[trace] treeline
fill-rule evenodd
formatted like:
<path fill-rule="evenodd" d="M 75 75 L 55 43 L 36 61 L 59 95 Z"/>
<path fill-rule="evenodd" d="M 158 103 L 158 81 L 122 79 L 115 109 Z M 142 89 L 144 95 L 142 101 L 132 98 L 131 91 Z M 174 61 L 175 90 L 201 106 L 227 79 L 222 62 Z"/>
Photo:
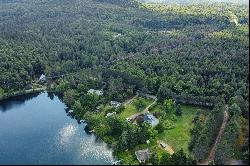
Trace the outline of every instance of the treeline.
<path fill-rule="evenodd" d="M 249 162 L 249 158 L 246 156 L 249 156 L 249 120 L 245 113 L 243 113 L 247 106 L 248 102 L 243 100 L 237 96 L 230 99 L 228 111 L 229 115 L 229 119 L 226 125 L 224 133 L 219 143 L 215 155 L 214 164 L 225 165 L 230 164 L 231 160 L 239 159 L 246 163 L 245 164 Z M 212 146 L 219 132 L 223 119 L 223 113 L 226 109 L 223 102 L 219 102 L 211 112 L 206 119 L 203 115 L 197 115 L 194 119 L 194 124 L 195 126 L 191 133 L 192 133 L 192 138 L 189 144 L 189 149 L 194 155 L 197 160 L 200 161 L 207 159 Z"/>
<path fill-rule="evenodd" d="M 234 99 L 233 98 L 230 102 L 229 113 L 229 120 L 224 133 L 218 147 L 215 157 L 215 164 L 223 165 L 230 164 L 230 160 L 231 161 L 237 158 L 238 159 L 243 160 L 247 165 L 249 162 L 249 120 L 245 119 L 244 116 L 243 110 L 245 110 L 245 104 L 244 106 L 242 105 Z"/>
<path fill-rule="evenodd" d="M 225 103 L 218 103 L 205 120 L 203 117 L 197 116 L 194 120 L 195 127 L 194 128 L 191 132 L 192 133 L 192 137 L 191 141 L 189 145 L 189 150 L 194 154 L 195 158 L 199 161 L 201 161 L 207 158 L 211 148 L 218 134 L 221 125 L 223 120 L 224 104 Z"/>

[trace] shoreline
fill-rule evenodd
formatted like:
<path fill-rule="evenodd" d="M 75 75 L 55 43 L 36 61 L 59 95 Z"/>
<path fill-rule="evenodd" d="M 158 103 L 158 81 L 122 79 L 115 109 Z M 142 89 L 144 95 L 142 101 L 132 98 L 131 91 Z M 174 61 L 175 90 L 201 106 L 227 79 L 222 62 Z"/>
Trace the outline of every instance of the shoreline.
<path fill-rule="evenodd" d="M 16 97 L 25 95 L 32 94 L 44 91 L 47 89 L 45 88 L 35 88 L 37 89 L 23 90 L 14 92 L 1 96 L 0 97 L 0 102 Z"/>

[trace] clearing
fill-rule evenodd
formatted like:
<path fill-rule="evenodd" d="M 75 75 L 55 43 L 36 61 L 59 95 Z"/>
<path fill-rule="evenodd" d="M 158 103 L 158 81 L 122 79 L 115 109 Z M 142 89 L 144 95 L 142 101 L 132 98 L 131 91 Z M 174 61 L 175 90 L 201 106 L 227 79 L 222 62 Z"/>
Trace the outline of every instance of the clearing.
<path fill-rule="evenodd" d="M 145 108 L 141 109 L 143 110 L 148 106 L 151 104 L 152 104 L 153 100 L 154 99 L 150 99 L 139 97 L 138 98 L 134 98 L 134 100 L 129 103 L 126 107 L 125 109 L 120 115 L 121 118 L 125 119 L 133 115 L 142 112 L 140 111 L 136 108 L 136 103 L 140 100 L 144 103 L 145 107 Z"/>
<path fill-rule="evenodd" d="M 165 130 L 163 133 L 159 134 L 159 140 L 161 140 L 168 144 L 172 147 L 174 151 L 179 151 L 177 150 L 183 149 L 184 152 L 189 153 L 188 148 L 188 144 L 191 138 L 191 130 L 193 127 L 193 122 L 192 124 L 193 119 L 198 111 L 205 112 L 204 110 L 198 107 L 185 105 L 182 105 L 181 107 L 183 112 L 181 117 L 177 117 L 176 121 L 174 121 L 174 126 L 176 126 L 172 129 Z M 170 120 L 170 119 L 171 118 L 167 119 Z"/>

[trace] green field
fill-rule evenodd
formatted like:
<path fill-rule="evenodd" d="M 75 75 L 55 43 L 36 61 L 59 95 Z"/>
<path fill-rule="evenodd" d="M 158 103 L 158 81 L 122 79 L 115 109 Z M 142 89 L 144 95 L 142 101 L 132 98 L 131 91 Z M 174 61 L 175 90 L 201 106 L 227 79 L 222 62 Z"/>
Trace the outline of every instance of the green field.
<path fill-rule="evenodd" d="M 135 103 L 140 99 L 138 98 L 135 99 L 131 102 L 133 103 L 130 103 L 120 115 L 120 117 L 126 119 L 124 118 L 128 118 L 128 117 L 133 115 L 141 111 L 137 110 Z M 146 106 L 145 108 L 153 102 L 153 100 L 151 99 L 141 98 L 143 102 L 143 104 L 144 102 Z"/>
<path fill-rule="evenodd" d="M 198 111 L 206 112 L 205 111 L 205 109 L 200 109 L 202 108 L 191 106 L 183 105 L 181 106 L 183 113 L 181 117 L 177 117 L 177 120 L 174 122 L 175 128 L 169 130 L 165 130 L 163 133 L 159 134 L 159 140 L 161 140 L 172 146 L 173 150 L 176 151 L 182 149 L 184 150 L 184 152 L 188 153 L 188 144 L 191 138 L 191 134 L 190 132 L 193 127 L 192 121 Z M 157 106 L 156 109 L 158 109 Z"/>

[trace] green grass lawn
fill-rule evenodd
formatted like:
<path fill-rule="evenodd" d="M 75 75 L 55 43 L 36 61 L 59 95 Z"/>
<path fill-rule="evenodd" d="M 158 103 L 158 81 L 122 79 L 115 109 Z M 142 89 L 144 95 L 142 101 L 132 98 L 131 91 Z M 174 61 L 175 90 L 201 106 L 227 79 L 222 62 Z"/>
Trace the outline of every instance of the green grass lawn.
<path fill-rule="evenodd" d="M 130 103 L 120 115 L 120 117 L 125 119 L 126 118 L 135 114 L 139 112 L 136 107 L 135 104 L 138 100 L 138 98 L 135 99 L 131 102 L 133 103 Z M 151 99 L 142 98 L 142 99 L 146 106 L 145 108 L 153 102 L 153 100 Z"/>
<path fill-rule="evenodd" d="M 159 140 L 163 140 L 164 141 L 171 146 L 172 146 L 173 150 L 176 151 L 182 149 L 184 150 L 184 152 L 188 153 L 188 144 L 191 138 L 191 134 L 190 132 L 193 127 L 192 121 L 198 111 L 201 110 L 205 112 L 205 111 L 198 107 L 183 105 L 181 107 L 183 112 L 182 116 L 177 118 L 176 122 L 174 122 L 175 126 L 175 128 L 169 130 L 165 130 L 163 133 L 159 134 Z"/>

